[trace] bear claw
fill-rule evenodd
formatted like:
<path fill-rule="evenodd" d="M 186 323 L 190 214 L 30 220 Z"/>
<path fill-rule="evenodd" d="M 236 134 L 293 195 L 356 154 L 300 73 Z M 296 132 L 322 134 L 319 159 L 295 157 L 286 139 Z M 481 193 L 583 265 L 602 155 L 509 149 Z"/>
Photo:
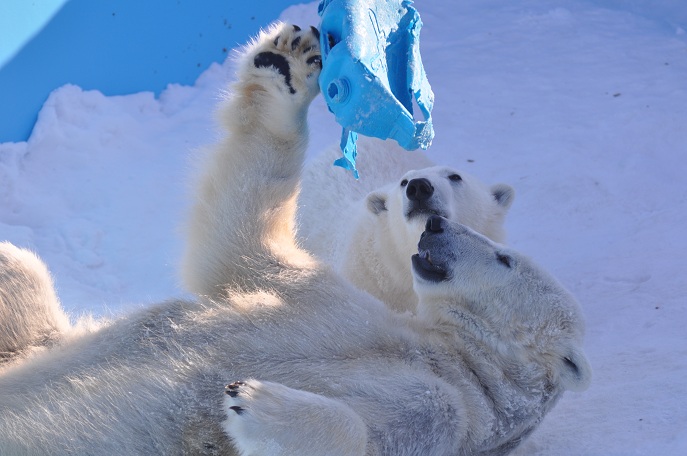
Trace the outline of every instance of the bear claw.
<path fill-rule="evenodd" d="M 232 407 L 228 407 L 232 410 L 237 414 L 240 415 L 245 411 L 245 409 L 239 406 L 230 406 Z"/>

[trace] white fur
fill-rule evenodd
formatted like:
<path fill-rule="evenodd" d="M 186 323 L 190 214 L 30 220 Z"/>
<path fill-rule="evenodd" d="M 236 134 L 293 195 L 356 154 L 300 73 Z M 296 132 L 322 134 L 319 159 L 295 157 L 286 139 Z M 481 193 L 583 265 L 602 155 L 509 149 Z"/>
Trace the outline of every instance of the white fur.
<path fill-rule="evenodd" d="M 433 187 L 432 206 L 449 219 L 466 225 L 498 242 L 503 242 L 505 236 L 503 226 L 504 218 L 514 198 L 514 190 L 506 184 L 486 185 L 467 173 L 449 167 L 435 166 L 422 152 L 407 152 L 392 142 L 366 138 L 359 140 L 361 179 L 357 181 L 345 170 L 330 166 L 338 151 L 329 149 L 307 166 L 304 172 L 303 189 L 299 198 L 299 236 L 304 247 L 326 261 L 358 287 L 370 293 L 397 311 L 415 312 L 418 299 L 412 288 L 410 257 L 416 250 L 417 241 L 423 229 L 427 216 L 411 218 L 405 216 L 410 201 L 401 182 L 420 178 L 427 179 Z M 460 182 L 451 182 L 447 177 L 453 174 L 461 176 Z"/>
<path fill-rule="evenodd" d="M 192 287 L 214 296 L 197 302 L 171 301 L 141 311 L 4 370 L 0 376 L 0 454 L 22 455 L 203 454 L 423 455 L 458 454 L 505 454 L 530 433 L 567 388 L 583 389 L 590 373 L 580 345 L 583 326 L 575 300 L 544 272 L 531 265 L 521 273 L 504 267 L 496 254 L 502 248 L 456 223 L 422 237 L 423 259 L 428 251 L 438 264 L 450 268 L 450 279 L 440 282 L 418 281 L 423 319 L 397 315 L 297 247 L 293 230 L 297 193 L 307 134 L 303 118 L 316 91 L 317 64 L 304 64 L 317 50 L 305 51 L 315 40 L 309 30 L 298 32 L 286 25 L 274 27 L 245 50 L 232 98 L 224 108 L 227 139 L 215 147 L 200 184 L 192 217 L 185 275 Z M 253 57 L 264 50 L 287 56 L 296 93 L 287 91 L 283 77 L 272 67 L 254 68 Z M 247 386 L 233 396 L 222 393 L 222 384 L 243 379 Z M 486 272 L 476 283 L 467 283 L 458 275 L 473 268 Z M 528 262 L 518 254 L 508 250 L 515 264 Z M 524 335 L 510 330 L 511 325 L 533 331 Z M 223 287 L 217 287 L 216 277 L 226 277 Z"/>
<path fill-rule="evenodd" d="M 72 338 L 77 338 L 97 330 L 109 323 L 107 318 L 94 319 L 89 313 L 75 317 L 76 322 L 72 325 L 70 318 L 62 307 L 56 294 L 51 275 L 42 260 L 32 252 L 25 249 L 21 249 L 7 242 L 1 242 L 0 250 L 0 370 L 14 363 L 24 360 L 48 348 L 54 347 Z"/>
<path fill-rule="evenodd" d="M 23 358 L 38 350 L 55 344 L 61 337 L 62 333 L 70 328 L 69 319 L 62 309 L 55 293 L 51 277 L 44 263 L 34 254 L 27 250 L 18 248 L 4 241 L 0 246 L 0 309 L 0 368 L 12 361 Z"/>

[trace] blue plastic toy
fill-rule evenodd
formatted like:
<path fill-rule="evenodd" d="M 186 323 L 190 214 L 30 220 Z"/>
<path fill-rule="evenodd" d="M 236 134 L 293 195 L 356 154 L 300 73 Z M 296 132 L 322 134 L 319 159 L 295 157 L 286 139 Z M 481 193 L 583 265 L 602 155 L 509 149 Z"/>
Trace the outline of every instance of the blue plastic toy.
<path fill-rule="evenodd" d="M 355 166 L 357 133 L 383 139 L 392 138 L 407 150 L 428 149 L 434 136 L 431 118 L 434 97 L 422 64 L 419 48 L 419 35 L 422 23 L 410 0 L 322 0 L 319 5 L 321 41 L 323 67 L 319 83 L 329 109 L 343 128 L 341 146 L 344 156 L 334 163 L 352 171 L 357 179 L 358 173 Z M 424 120 L 415 120 L 413 116 L 414 101 L 423 113 Z"/>

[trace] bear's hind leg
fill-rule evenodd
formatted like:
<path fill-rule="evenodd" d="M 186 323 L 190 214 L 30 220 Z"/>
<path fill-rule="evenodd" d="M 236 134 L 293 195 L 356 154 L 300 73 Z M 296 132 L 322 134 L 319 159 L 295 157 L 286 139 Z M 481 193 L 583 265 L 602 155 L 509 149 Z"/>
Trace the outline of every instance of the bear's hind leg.
<path fill-rule="evenodd" d="M 61 307 L 56 295 L 50 275 L 44 263 L 35 255 L 27 250 L 18 248 L 6 241 L 0 244 L 0 366 L 28 354 L 38 347 L 49 346 L 58 341 L 70 327 L 69 319 Z"/>
<path fill-rule="evenodd" d="M 242 456 L 268 454 L 272 455 L 327 456 L 359 456 L 365 454 L 367 439 L 366 427 L 362 420 L 352 409 L 342 402 L 305 391 L 292 389 L 280 384 L 253 380 L 242 382 L 236 382 L 226 386 L 225 410 L 228 418 L 223 422 L 224 431 L 232 440 Z"/>

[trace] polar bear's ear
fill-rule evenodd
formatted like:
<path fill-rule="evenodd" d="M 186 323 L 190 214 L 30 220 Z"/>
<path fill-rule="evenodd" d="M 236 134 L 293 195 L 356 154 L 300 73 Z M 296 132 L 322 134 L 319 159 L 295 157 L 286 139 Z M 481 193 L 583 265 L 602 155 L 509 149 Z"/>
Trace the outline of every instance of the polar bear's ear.
<path fill-rule="evenodd" d="M 494 184 L 490 189 L 492 194 L 498 205 L 505 209 L 509 208 L 513 202 L 515 196 L 515 192 L 513 188 L 506 184 Z"/>
<path fill-rule="evenodd" d="M 565 389 L 578 392 L 586 390 L 591 382 L 591 368 L 582 350 L 574 347 L 569 350 L 568 355 L 561 358 L 561 369 L 560 374 L 561 380 Z"/>
<path fill-rule="evenodd" d="M 377 215 L 388 210 L 386 203 L 388 198 L 386 194 L 382 192 L 376 191 L 369 194 L 366 199 L 367 207 L 372 214 Z"/>

